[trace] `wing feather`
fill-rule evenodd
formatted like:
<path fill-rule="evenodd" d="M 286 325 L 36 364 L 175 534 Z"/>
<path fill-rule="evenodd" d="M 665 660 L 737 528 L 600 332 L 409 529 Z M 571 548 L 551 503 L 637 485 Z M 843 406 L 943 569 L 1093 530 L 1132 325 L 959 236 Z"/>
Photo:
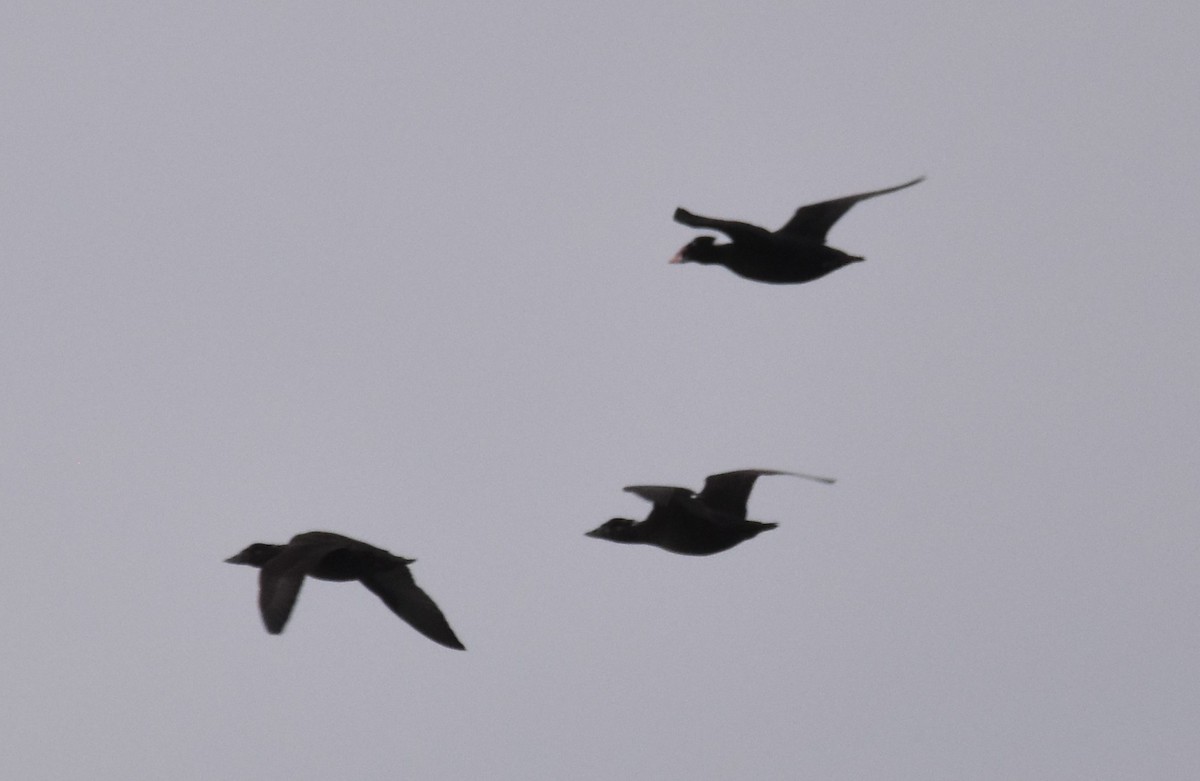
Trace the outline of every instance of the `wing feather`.
<path fill-rule="evenodd" d="M 465 650 L 463 645 L 456 636 L 443 614 L 431 597 L 416 584 L 407 566 L 398 562 L 396 566 L 384 571 L 372 573 L 359 579 L 367 588 L 374 593 L 399 617 L 428 638 L 450 648 Z"/>
<path fill-rule="evenodd" d="M 786 236 L 824 243 L 829 230 L 845 213 L 857 203 L 863 200 L 890 193 L 912 186 L 924 180 L 923 176 L 900 185 L 879 190 L 856 194 L 800 207 L 793 216 L 777 233 Z"/>

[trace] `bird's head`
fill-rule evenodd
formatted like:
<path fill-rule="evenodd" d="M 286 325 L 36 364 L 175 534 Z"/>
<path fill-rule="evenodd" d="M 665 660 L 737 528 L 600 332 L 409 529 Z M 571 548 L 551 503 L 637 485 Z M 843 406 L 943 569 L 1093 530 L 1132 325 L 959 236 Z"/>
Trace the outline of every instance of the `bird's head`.
<path fill-rule="evenodd" d="M 635 521 L 623 518 L 613 518 L 591 531 L 585 533 L 585 536 L 616 541 L 623 541 L 627 539 L 629 530 L 633 528 Z"/>
<path fill-rule="evenodd" d="M 282 546 L 263 543 L 253 543 L 235 555 L 224 561 L 230 563 L 261 567 L 277 555 Z"/>
<path fill-rule="evenodd" d="M 715 245 L 715 236 L 699 236 L 680 249 L 675 256 L 671 258 L 670 263 L 681 263 L 691 261 L 702 261 L 711 255 L 711 251 Z"/>

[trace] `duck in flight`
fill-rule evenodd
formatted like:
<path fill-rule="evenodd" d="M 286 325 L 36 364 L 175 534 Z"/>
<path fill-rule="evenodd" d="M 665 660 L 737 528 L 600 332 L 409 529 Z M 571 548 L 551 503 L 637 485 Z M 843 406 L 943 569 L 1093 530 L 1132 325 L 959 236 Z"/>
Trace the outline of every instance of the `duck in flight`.
<path fill-rule="evenodd" d="M 613 518 L 585 535 L 616 542 L 653 545 L 678 554 L 702 556 L 724 551 L 778 525 L 747 519 L 747 501 L 757 477 L 772 475 L 790 475 L 832 484 L 835 479 L 784 471 L 757 469 L 747 469 L 712 475 L 706 478 L 703 489 L 698 493 L 686 488 L 666 486 L 629 486 L 624 489 L 651 502 L 653 506 L 645 520 L 638 522 L 622 518 Z"/>
<path fill-rule="evenodd" d="M 746 279 L 775 284 L 803 283 L 814 280 L 851 263 L 864 260 L 827 245 L 825 236 L 839 218 L 860 201 L 907 188 L 923 181 L 923 176 L 890 188 L 852 195 L 800 207 L 783 227 L 773 232 L 748 223 L 698 216 L 682 208 L 675 209 L 674 220 L 690 227 L 719 231 L 729 237 L 730 243 L 717 244 L 713 236 L 700 236 L 688 243 L 671 259 L 671 263 L 692 262 L 721 265 Z"/>
<path fill-rule="evenodd" d="M 436 604 L 415 582 L 407 566 L 416 560 L 404 558 L 357 540 L 331 532 L 313 531 L 296 535 L 286 545 L 255 543 L 224 561 L 260 568 L 259 604 L 263 620 L 269 634 L 280 634 L 284 629 L 306 576 L 329 581 L 359 581 L 382 600 L 394 613 L 428 638 L 450 648 L 465 650 Z"/>

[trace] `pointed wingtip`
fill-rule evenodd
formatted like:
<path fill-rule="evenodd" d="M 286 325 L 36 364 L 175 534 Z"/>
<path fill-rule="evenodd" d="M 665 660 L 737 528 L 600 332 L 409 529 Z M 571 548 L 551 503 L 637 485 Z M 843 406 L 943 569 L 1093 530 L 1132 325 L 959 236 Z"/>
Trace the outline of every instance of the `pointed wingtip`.
<path fill-rule="evenodd" d="M 789 472 L 783 472 L 782 474 L 793 476 L 827 484 L 834 484 L 837 482 L 836 478 L 814 475 L 805 473 Z"/>
<path fill-rule="evenodd" d="M 466 648 L 450 628 L 447 624 L 442 632 L 440 631 L 435 634 L 428 633 L 423 630 L 419 630 L 430 639 L 442 646 L 456 650 L 466 651 Z"/>

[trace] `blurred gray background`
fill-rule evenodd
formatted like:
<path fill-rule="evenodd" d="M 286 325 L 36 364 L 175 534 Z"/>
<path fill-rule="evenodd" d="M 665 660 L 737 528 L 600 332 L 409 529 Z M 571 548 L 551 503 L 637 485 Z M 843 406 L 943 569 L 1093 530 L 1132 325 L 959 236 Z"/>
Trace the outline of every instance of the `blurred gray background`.
<path fill-rule="evenodd" d="M 0 510 L 7 546 L 1 573 L 0 771 L 12 779 L 1192 779 L 1200 777 L 1198 646 L 1200 412 L 1198 8 L 1187 4 L 707 3 L 16 3 L 0 11 L 0 357 Z M 279 542 L 310 528 L 343 532 L 404 555 L 470 651 L 454 653 L 417 635 L 360 586 L 309 582 L 284 636 L 267 636 L 256 611 L 256 572 L 221 562 L 253 540 Z M 858 205 L 831 231 L 830 244 L 869 259 L 809 285 L 776 287 L 746 282 L 723 269 L 665 262 L 697 232 L 671 222 L 674 207 L 776 227 L 806 203 L 900 183 L 925 173 L 925 184 Z M 612 515 L 641 518 L 650 506 L 620 489 L 631 482 L 700 486 L 706 474 L 750 466 L 835 474 L 835 487 L 778 477 L 760 480 L 749 509 L 781 527 L 718 557 L 690 558 L 583 537 Z"/>

